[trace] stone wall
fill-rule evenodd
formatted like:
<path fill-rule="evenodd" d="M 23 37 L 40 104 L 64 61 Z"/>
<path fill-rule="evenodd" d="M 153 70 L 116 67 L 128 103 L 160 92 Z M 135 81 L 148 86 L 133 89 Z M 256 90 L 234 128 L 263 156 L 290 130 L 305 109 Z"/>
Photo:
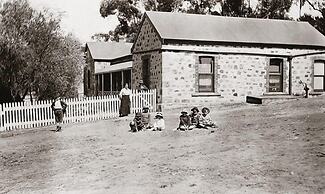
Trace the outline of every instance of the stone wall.
<path fill-rule="evenodd" d="M 314 76 L 313 65 L 315 60 L 325 60 L 325 54 L 321 54 L 323 55 L 316 55 L 300 57 L 294 58 L 292 62 L 292 93 L 295 94 L 302 94 L 303 92 L 303 85 L 299 83 L 300 80 L 306 83 L 310 89 L 310 92 L 313 92 L 313 74 Z"/>
<path fill-rule="evenodd" d="M 219 93 L 223 96 L 236 96 L 244 97 L 248 95 L 258 96 L 266 92 L 266 83 L 267 65 L 267 61 L 266 57 L 262 56 L 232 55 L 217 55 L 218 59 L 216 64 L 219 66 L 219 70 L 217 73 L 219 80 L 217 87 Z"/>
<path fill-rule="evenodd" d="M 163 87 L 162 96 L 164 107 L 174 104 L 186 103 L 190 103 L 192 99 L 192 96 L 195 92 L 195 64 L 196 62 L 194 53 L 174 52 L 163 52 L 162 55 L 163 64 L 162 67 L 162 89 Z"/>
<path fill-rule="evenodd" d="M 152 26 L 147 17 L 145 19 L 138 35 L 138 37 L 134 45 L 133 51 L 133 56 L 132 79 L 132 88 L 138 88 L 139 82 L 143 77 L 142 72 L 143 74 L 142 64 L 144 58 L 149 58 L 150 74 L 150 86 L 147 86 L 151 89 L 157 89 L 157 98 L 158 110 L 160 107 L 161 102 L 162 86 L 162 60 L 160 48 L 161 48 L 161 42 L 159 36 L 156 31 Z"/>
<path fill-rule="evenodd" d="M 91 96 L 95 95 L 96 85 L 95 74 L 95 70 L 94 63 L 95 63 L 90 54 L 89 49 L 86 55 L 86 64 L 84 70 L 84 94 L 87 96 Z M 88 73 L 90 77 L 90 81 L 88 84 Z"/>
<path fill-rule="evenodd" d="M 163 62 L 162 73 L 162 97 L 164 108 L 179 106 L 191 105 L 213 104 L 224 101 L 225 97 L 232 100 L 239 100 L 243 101 L 246 95 L 253 95 L 258 96 L 265 93 L 266 85 L 266 57 L 257 57 L 237 55 L 209 55 L 190 52 L 163 52 L 162 57 Z M 212 56 L 215 60 L 215 92 L 211 94 L 205 93 L 198 93 L 197 70 L 199 56 Z"/>
<path fill-rule="evenodd" d="M 135 54 L 134 53 L 133 58 L 132 79 L 132 88 L 136 88 L 139 86 L 139 82 L 142 78 L 142 60 L 145 56 L 145 58 L 149 58 L 150 74 L 150 86 L 147 86 L 151 89 L 157 89 L 157 91 L 161 93 L 161 75 L 162 71 L 161 68 L 162 60 L 161 53 L 158 51 L 155 51 L 151 52 L 141 53 Z"/>
<path fill-rule="evenodd" d="M 165 108 L 180 106 L 185 106 L 191 104 L 195 105 L 208 104 L 213 104 L 227 99 L 243 101 L 247 95 L 254 96 L 260 96 L 271 93 L 268 92 L 269 63 L 271 58 L 280 58 L 284 60 L 283 69 L 283 75 L 284 79 L 283 86 L 283 94 L 288 94 L 289 90 L 289 63 L 287 57 L 271 56 L 267 56 L 248 54 L 249 48 L 245 48 L 241 51 L 237 48 L 233 48 L 245 54 L 206 54 L 202 52 L 194 52 L 186 51 L 182 52 L 164 51 L 162 55 L 162 102 Z M 293 58 L 292 67 L 292 93 L 302 93 L 302 86 L 298 83 L 300 79 L 310 86 L 312 92 L 313 61 L 319 59 L 324 59 L 325 55 L 313 56 Z M 212 56 L 215 60 L 215 93 L 211 95 L 200 95 L 197 90 L 197 68 L 199 56 Z M 252 52 L 263 52 L 289 54 L 316 52 L 312 50 L 288 49 L 262 49 L 252 48 Z"/>
<path fill-rule="evenodd" d="M 155 29 L 152 25 L 148 18 L 146 17 L 144 20 L 141 28 L 136 41 L 134 44 L 133 53 L 151 51 L 156 49 L 160 49 L 162 44 L 159 36 Z"/>

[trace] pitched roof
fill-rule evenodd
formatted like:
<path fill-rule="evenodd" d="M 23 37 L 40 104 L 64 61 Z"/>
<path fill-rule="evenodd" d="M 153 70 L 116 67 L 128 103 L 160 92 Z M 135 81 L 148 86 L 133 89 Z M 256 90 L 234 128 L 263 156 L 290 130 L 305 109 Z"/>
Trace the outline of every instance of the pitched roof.
<path fill-rule="evenodd" d="M 290 45 L 307 46 L 325 47 L 325 36 L 318 31 L 307 22 L 301 22 L 284 20 L 264 19 L 250 18 L 230 17 L 206 15 L 189 14 L 170 12 L 146 12 L 146 14 L 158 32 L 162 39 L 189 40 L 202 41 L 225 42 L 237 43 L 268 44 Z"/>
<path fill-rule="evenodd" d="M 86 44 L 86 48 L 88 48 L 93 59 L 96 60 L 111 60 L 122 57 L 126 56 L 131 55 L 131 51 L 132 43 L 109 42 L 108 42 L 87 42 Z"/>

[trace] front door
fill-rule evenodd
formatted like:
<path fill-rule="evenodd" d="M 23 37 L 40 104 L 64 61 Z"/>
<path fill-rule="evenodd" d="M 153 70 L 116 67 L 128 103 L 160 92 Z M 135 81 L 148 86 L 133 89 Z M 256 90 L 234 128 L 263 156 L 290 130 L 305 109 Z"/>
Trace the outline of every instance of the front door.
<path fill-rule="evenodd" d="M 144 56 L 142 59 L 142 77 L 144 85 L 150 89 L 150 56 Z"/>
<path fill-rule="evenodd" d="M 269 92 L 283 92 L 283 59 L 270 59 L 269 74 Z"/>

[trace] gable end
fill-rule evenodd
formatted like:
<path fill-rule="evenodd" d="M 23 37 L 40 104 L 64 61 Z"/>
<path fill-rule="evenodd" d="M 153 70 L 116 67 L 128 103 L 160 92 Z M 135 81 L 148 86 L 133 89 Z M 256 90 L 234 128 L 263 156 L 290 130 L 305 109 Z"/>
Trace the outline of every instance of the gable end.
<path fill-rule="evenodd" d="M 156 29 L 152 23 L 147 15 L 145 14 L 141 23 L 139 32 L 133 45 L 132 48 L 131 52 L 133 53 L 140 52 L 149 51 L 159 49 L 161 49 L 162 45 L 162 41 L 161 37 Z"/>

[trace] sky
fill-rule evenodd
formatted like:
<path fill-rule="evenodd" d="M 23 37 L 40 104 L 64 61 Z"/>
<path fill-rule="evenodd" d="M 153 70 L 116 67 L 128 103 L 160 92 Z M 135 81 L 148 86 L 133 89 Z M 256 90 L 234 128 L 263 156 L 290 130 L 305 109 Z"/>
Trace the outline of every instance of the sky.
<path fill-rule="evenodd" d="M 113 16 L 106 18 L 101 17 L 99 10 L 101 0 L 29 0 L 31 6 L 39 10 L 46 8 L 55 13 L 62 13 L 62 27 L 65 33 L 72 33 L 83 43 L 90 41 L 93 34 L 102 32 L 106 33 L 110 30 L 114 29 L 117 24 L 117 19 Z"/>
<path fill-rule="evenodd" d="M 110 30 L 114 29 L 118 22 L 115 16 L 110 16 L 106 18 L 101 17 L 99 10 L 101 0 L 29 0 L 33 8 L 40 9 L 47 8 L 56 13 L 63 13 L 62 22 L 62 27 L 66 33 L 72 33 L 83 43 L 90 41 L 92 41 L 90 37 L 96 33 L 106 33 Z M 299 17 L 299 5 L 294 5 L 290 11 L 290 15 L 294 18 Z M 311 10 L 310 6 L 304 6 L 302 10 L 303 13 L 315 13 L 315 11 Z M 251 0 L 251 6 L 255 5 L 257 1 L 255 0 Z"/>

